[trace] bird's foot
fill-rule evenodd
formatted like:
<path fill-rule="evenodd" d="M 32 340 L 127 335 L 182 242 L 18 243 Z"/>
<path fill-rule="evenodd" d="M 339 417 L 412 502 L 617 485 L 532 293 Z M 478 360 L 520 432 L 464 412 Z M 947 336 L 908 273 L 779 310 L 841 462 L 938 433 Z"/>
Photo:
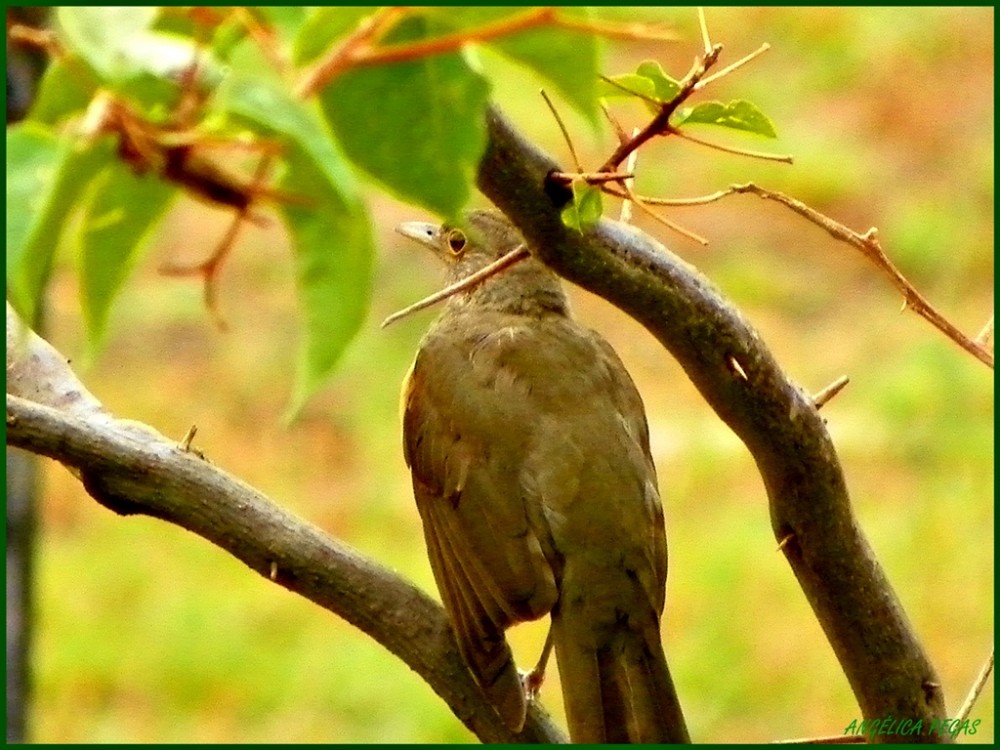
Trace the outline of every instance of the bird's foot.
<path fill-rule="evenodd" d="M 522 685 L 526 697 L 529 701 L 533 701 L 537 699 L 539 693 L 545 677 L 544 669 L 540 670 L 536 668 L 528 672 L 521 672 L 521 679 Z"/>

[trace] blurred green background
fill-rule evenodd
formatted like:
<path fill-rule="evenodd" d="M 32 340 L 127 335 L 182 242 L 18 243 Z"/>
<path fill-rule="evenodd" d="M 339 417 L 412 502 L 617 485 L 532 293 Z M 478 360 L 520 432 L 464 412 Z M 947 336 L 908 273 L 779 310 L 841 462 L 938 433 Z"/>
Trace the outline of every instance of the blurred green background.
<path fill-rule="evenodd" d="M 89 499 L 65 470 L 47 463 L 39 563 L 34 740 L 42 742 L 463 742 L 473 738 L 409 669 L 348 624 L 269 583 L 188 532 L 148 518 L 118 518 Z M 391 231 L 400 220 L 424 217 L 370 189 L 381 252 L 370 318 L 332 383 L 289 429 L 279 423 L 290 392 L 297 326 L 288 248 L 278 230 L 247 229 L 222 275 L 218 293 L 230 331 L 216 331 L 202 306 L 200 285 L 158 276 L 160 263 L 199 259 L 212 249 L 229 217 L 189 204 L 174 214 L 114 311 L 109 347 L 87 364 L 71 260 L 64 257 L 49 297 L 49 337 L 77 366 L 87 385 L 118 415 L 143 421 L 178 439 L 195 422 L 198 446 L 215 463 L 261 489 L 276 501 L 435 594 L 400 447 L 397 390 L 432 311 L 380 331 L 379 320 L 440 286 L 440 269 Z M 852 384 L 824 409 L 847 476 L 857 514 L 942 679 L 949 710 L 955 713 L 993 642 L 993 374 L 912 313 L 899 313 L 901 298 L 861 255 L 780 207 L 745 195 L 701 208 L 674 209 L 669 216 L 712 241 L 703 249 L 637 214 L 637 223 L 706 273 L 748 316 L 794 381 L 813 392 L 846 373 Z M 993 311 L 993 9 L 711 8 L 706 11 L 714 40 L 726 44 L 723 66 L 769 41 L 771 52 L 709 89 L 711 99 L 750 98 L 773 118 L 782 137 L 774 144 L 702 129 L 698 135 L 736 145 L 795 154 L 793 168 L 733 157 L 673 138 L 652 145 L 640 156 L 640 193 L 692 197 L 747 179 L 793 195 L 861 232 L 874 224 L 897 265 L 946 316 L 973 336 Z M 678 367 L 641 327 L 603 301 L 573 289 L 577 316 L 612 340 L 645 396 L 667 518 L 670 562 L 664 638 L 692 735 L 697 741 L 742 742 L 838 733 L 860 714 L 843 675 L 771 534 L 763 485 L 747 451 L 703 402 Z M 701 47 L 694 10 L 619 9 L 621 19 L 667 19 L 678 31 L 677 43 L 609 45 L 605 72 L 621 73 L 652 56 L 679 77 Z M 569 166 L 566 149 L 529 76 L 484 54 L 482 64 L 499 77 L 496 99 L 525 133 Z M 562 106 L 585 165 L 598 165 L 614 142 Z M 511 635 L 520 664 L 532 664 L 544 637 L 543 623 L 520 627 Z M 972 715 L 982 721 L 970 742 L 994 740 L 993 680 Z M 553 669 L 542 700 L 557 716 L 562 709 Z M 626 125 L 639 124 L 640 111 L 617 105 Z"/>

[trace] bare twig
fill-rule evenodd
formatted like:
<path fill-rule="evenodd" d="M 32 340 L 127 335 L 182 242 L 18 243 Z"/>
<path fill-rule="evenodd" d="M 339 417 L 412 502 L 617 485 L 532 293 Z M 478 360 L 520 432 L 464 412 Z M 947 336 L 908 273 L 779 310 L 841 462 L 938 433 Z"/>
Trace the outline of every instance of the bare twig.
<path fill-rule="evenodd" d="M 608 108 L 607 104 L 601 99 L 600 104 L 602 111 L 608 120 L 614 130 L 619 143 L 619 144 L 623 144 L 627 142 L 629 138 L 624 129 Z M 636 129 L 633 134 L 639 131 Z"/>
<path fill-rule="evenodd" d="M 649 206 L 659 205 L 664 206 L 687 207 L 705 205 L 715 202 L 733 192 L 727 189 L 704 196 L 692 198 L 660 198 L 636 194 L 639 200 Z M 628 194 L 610 185 L 604 185 L 601 190 L 623 199 L 630 199 Z"/>
<path fill-rule="evenodd" d="M 214 250 L 205 260 L 193 265 L 185 265 L 165 264 L 159 269 L 162 274 L 175 277 L 197 275 L 203 276 L 203 292 L 205 305 L 219 329 L 223 331 L 227 330 L 228 326 L 219 308 L 217 297 L 217 278 L 223 263 L 228 256 L 242 228 L 251 214 L 252 202 L 248 202 L 244 205 L 237 207 L 236 212 L 228 227 L 226 232 Z M 258 164 L 248 188 L 248 194 L 257 193 L 264 184 L 273 160 L 271 155 L 265 154 Z"/>
<path fill-rule="evenodd" d="M 712 45 L 707 27 L 707 23 L 703 7 L 699 6 L 697 10 L 699 25 L 702 37 L 704 54 L 709 54 L 712 49 Z"/>
<path fill-rule="evenodd" d="M 634 175 L 637 164 L 638 150 L 631 152 L 626 163 L 626 172 L 633 174 L 625 180 L 623 184 L 627 193 L 634 193 Z M 623 223 L 631 223 L 632 213 L 632 198 L 625 198 L 621 204 L 619 220 Z M 638 128 L 634 128 L 632 134 L 634 136 L 639 132 Z"/>
<path fill-rule="evenodd" d="M 763 189 L 751 183 L 730 186 L 733 193 L 752 193 L 762 198 L 778 202 L 826 230 L 833 237 L 855 247 L 889 277 L 894 286 L 901 292 L 904 298 L 904 304 L 937 328 L 961 347 L 992 369 L 994 365 L 994 356 L 985 347 L 968 337 L 934 308 L 897 269 L 883 250 L 877 236 L 877 231 L 874 227 L 864 234 L 859 234 L 813 209 L 800 201 L 780 193 Z"/>
<path fill-rule="evenodd" d="M 623 181 L 627 182 L 634 179 L 634 174 L 630 169 L 623 172 L 583 172 L 571 173 L 558 171 L 552 173 L 549 177 L 554 180 L 562 182 L 567 185 L 577 180 L 581 180 L 590 184 L 601 184 L 609 182 L 619 182 Z"/>
<path fill-rule="evenodd" d="M 573 159 L 574 164 L 578 173 L 583 173 L 584 171 L 567 129 L 562 119 L 554 105 L 544 89 L 540 89 L 540 93 L 555 119 Z"/>
<path fill-rule="evenodd" d="M 669 132 L 682 138 L 697 144 L 720 151 L 737 155 L 758 159 L 785 163 L 789 164 L 793 164 L 793 155 L 774 154 L 743 149 L 716 144 L 693 136 L 679 128 L 671 126 Z"/>
<path fill-rule="evenodd" d="M 863 734 L 844 734 L 838 735 L 801 738 L 778 740 L 772 744 L 863 744 L 867 742 L 867 737 Z"/>
<path fill-rule="evenodd" d="M 630 190 L 625 190 L 627 197 L 641 210 L 657 222 L 677 233 L 702 245 L 709 245 L 708 240 L 693 232 L 659 215 L 648 207 L 643 202 L 635 193 Z"/>
<path fill-rule="evenodd" d="M 770 44 L 764 42 L 761 47 L 737 61 L 709 76 L 702 78 L 693 88 L 697 91 L 742 67 L 770 49 Z"/>
<path fill-rule="evenodd" d="M 994 664 L 995 650 L 991 649 L 990 655 L 982 667 L 976 680 L 970 689 L 969 693 L 958 713 L 956 718 L 960 721 L 967 719 L 980 695 L 993 670 Z"/>

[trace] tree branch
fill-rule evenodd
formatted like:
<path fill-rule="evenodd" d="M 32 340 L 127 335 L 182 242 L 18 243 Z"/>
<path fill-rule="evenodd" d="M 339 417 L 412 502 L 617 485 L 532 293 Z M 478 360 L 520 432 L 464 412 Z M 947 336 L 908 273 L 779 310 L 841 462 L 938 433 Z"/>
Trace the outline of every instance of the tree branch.
<path fill-rule="evenodd" d="M 146 514 L 186 528 L 232 554 L 260 575 L 322 606 L 365 632 L 416 671 L 475 735 L 485 742 L 565 742 L 564 736 L 538 704 L 530 703 L 527 723 L 520 735 L 511 733 L 485 699 L 462 660 L 442 607 L 412 584 L 276 505 L 262 494 L 192 452 L 188 452 L 145 425 L 112 417 L 81 385 L 58 352 L 20 324 L 8 305 L 8 348 L 7 443 L 62 462 L 80 479 L 89 493 L 101 504 L 122 515 Z"/>
<path fill-rule="evenodd" d="M 478 174 L 479 187 L 519 228 L 534 254 L 563 277 L 608 300 L 640 322 L 676 358 L 708 403 L 749 448 L 763 477 L 769 500 L 773 532 L 817 617 L 849 681 L 865 718 L 893 717 L 924 721 L 924 727 L 945 716 L 944 696 L 938 678 L 852 512 L 843 474 L 832 442 L 810 397 L 786 377 L 756 331 L 695 269 L 635 228 L 605 219 L 583 236 L 563 226 L 559 211 L 573 196 L 564 186 L 548 177 L 560 167 L 520 136 L 496 109 L 488 113 L 489 144 Z M 930 733 L 918 737 L 892 734 L 877 737 L 882 741 L 950 741 L 949 736 Z"/>

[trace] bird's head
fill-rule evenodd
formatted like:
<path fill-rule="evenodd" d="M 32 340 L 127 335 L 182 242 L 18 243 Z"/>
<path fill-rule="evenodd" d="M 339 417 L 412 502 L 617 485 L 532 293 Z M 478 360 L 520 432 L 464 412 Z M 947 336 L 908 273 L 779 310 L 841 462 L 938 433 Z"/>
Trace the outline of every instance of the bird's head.
<path fill-rule="evenodd" d="M 525 244 L 524 240 L 507 218 L 497 211 L 475 210 L 467 213 L 461 226 L 420 222 L 406 222 L 397 227 L 398 232 L 431 250 L 447 267 L 449 283 L 459 282 Z M 453 298 L 448 304 L 455 306 L 470 304 L 514 313 L 538 311 L 563 313 L 567 312 L 567 302 L 558 277 L 533 257 L 527 257 Z"/>

